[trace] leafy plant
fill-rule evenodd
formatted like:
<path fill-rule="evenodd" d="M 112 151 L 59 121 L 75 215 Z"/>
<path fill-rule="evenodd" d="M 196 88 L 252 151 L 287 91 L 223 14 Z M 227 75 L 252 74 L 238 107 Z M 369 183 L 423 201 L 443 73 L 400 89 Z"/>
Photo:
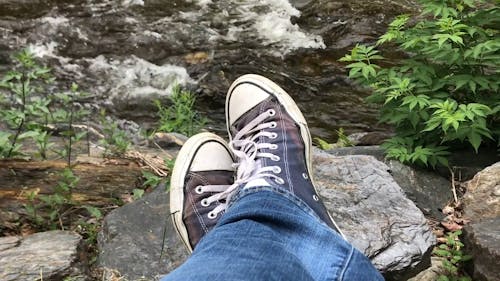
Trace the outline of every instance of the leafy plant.
<path fill-rule="evenodd" d="M 105 155 L 123 155 L 128 149 L 131 143 L 126 133 L 118 127 L 117 123 L 113 121 L 105 116 L 105 112 L 103 109 L 101 112 L 101 123 L 103 127 L 104 138 L 99 142 L 104 146 L 105 150 Z"/>
<path fill-rule="evenodd" d="M 132 197 L 134 200 L 138 200 L 138 199 L 142 198 L 143 194 L 144 196 L 144 191 L 143 189 L 139 189 L 135 188 L 137 189 L 133 189 L 132 193 Z"/>
<path fill-rule="evenodd" d="M 79 141 L 88 133 L 84 131 L 79 133 L 75 132 L 74 123 L 77 120 L 82 120 L 91 113 L 80 106 L 81 105 L 77 102 L 88 95 L 87 93 L 81 92 L 80 93 L 78 84 L 73 83 L 69 92 L 55 94 L 55 98 L 56 102 L 63 105 L 51 114 L 51 115 L 54 122 L 65 125 L 66 129 L 61 133 L 65 138 L 64 150 L 58 152 L 62 158 L 66 158 L 67 166 L 70 167 L 71 165 L 72 148 L 74 143 Z"/>
<path fill-rule="evenodd" d="M 24 204 L 24 208 L 27 214 L 29 219 L 34 223 L 39 226 L 43 224 L 43 219 L 39 212 L 38 207 L 38 206 L 35 202 L 35 200 L 38 194 L 39 190 L 37 189 L 38 190 L 30 191 L 26 196 L 27 201 L 28 199 L 28 204 Z"/>
<path fill-rule="evenodd" d="M 15 64 L 14 69 L 8 72 L 0 82 L 0 94 L 5 96 L 2 102 L 2 110 L 0 110 L 0 119 L 14 130 L 14 134 L 2 133 L 0 144 L 0 157 L 7 158 L 20 154 L 21 144 L 18 143 L 25 138 L 33 137 L 38 135 L 37 129 L 42 127 L 40 119 L 47 121 L 49 113 L 48 106 L 50 102 L 46 88 L 53 80 L 49 68 L 38 65 L 29 51 L 26 49 L 21 51 L 14 56 Z"/>
<path fill-rule="evenodd" d="M 162 178 L 148 171 L 142 170 L 142 176 L 145 180 L 142 185 L 144 187 L 149 188 L 153 188 L 157 186 L 161 183 L 162 179 Z"/>
<path fill-rule="evenodd" d="M 438 281 L 471 281 L 471 278 L 467 276 L 463 276 L 461 270 L 460 270 L 463 263 L 468 261 L 473 258 L 469 255 L 465 255 L 462 250 L 464 245 L 459 239 L 459 236 L 463 233 L 459 230 L 457 231 L 448 233 L 446 239 L 446 243 L 440 245 L 434 249 L 434 253 L 439 256 L 444 258 L 443 263 L 443 267 L 446 271 L 446 274 L 439 275 Z"/>
<path fill-rule="evenodd" d="M 500 97 L 499 93 L 500 81 L 500 42 L 498 23 L 500 16 L 500 7 L 493 1 L 453 0 L 421 0 L 423 11 L 415 25 L 409 25 L 409 15 L 401 15 L 390 24 L 387 32 L 378 39 L 377 45 L 388 44 L 396 45 L 398 50 L 405 53 L 407 57 L 395 66 L 384 63 L 384 58 L 374 46 L 358 45 L 340 60 L 348 63 L 349 77 L 374 91 L 367 101 L 381 104 L 380 121 L 394 126 L 397 135 L 384 144 L 388 157 L 402 161 L 427 165 L 448 165 L 447 157 L 452 150 L 465 146 L 470 146 L 477 152 L 480 146 L 487 144 L 494 144 L 500 147 Z"/>
<path fill-rule="evenodd" d="M 62 229 L 64 228 L 62 224 L 63 212 L 67 206 L 73 204 L 72 197 L 72 191 L 79 181 L 79 176 L 78 178 L 68 166 L 61 172 L 60 177 L 61 177 L 57 184 L 54 188 L 54 193 L 49 195 L 40 195 L 39 198 L 44 204 L 45 202 L 45 207 L 48 208 L 48 214 L 47 221 L 51 228 L 56 228 L 57 222 Z"/>
<path fill-rule="evenodd" d="M 322 150 L 329 150 L 335 147 L 334 146 L 334 145 L 319 137 L 315 137 L 314 140 L 314 141 L 318 147 Z"/>
<path fill-rule="evenodd" d="M 336 143 L 338 147 L 350 147 L 355 145 L 352 142 L 345 133 L 343 128 L 339 128 L 336 132 L 338 137 L 337 143 Z"/>
<path fill-rule="evenodd" d="M 194 106 L 196 99 L 195 95 L 187 90 L 182 90 L 179 86 L 173 87 L 173 92 L 171 96 L 172 105 L 168 107 L 164 107 L 158 99 L 154 102 L 158 110 L 158 115 L 160 119 L 157 131 L 164 132 L 177 132 L 188 136 L 192 136 L 201 130 L 208 120 L 202 116 L 195 110 Z"/>

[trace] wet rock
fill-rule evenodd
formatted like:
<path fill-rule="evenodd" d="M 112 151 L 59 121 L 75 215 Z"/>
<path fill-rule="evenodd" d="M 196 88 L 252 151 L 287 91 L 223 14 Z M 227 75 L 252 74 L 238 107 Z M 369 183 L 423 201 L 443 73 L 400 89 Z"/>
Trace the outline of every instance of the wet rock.
<path fill-rule="evenodd" d="M 79 279 L 71 279 L 74 280 L 83 280 L 82 274 L 87 270 L 83 266 L 84 263 L 79 260 L 78 248 L 82 240 L 81 236 L 75 233 L 66 231 L 51 231 L 34 234 L 26 237 L 4 237 L 0 238 L 0 280 L 6 281 L 15 280 L 39 280 L 42 274 L 44 280 L 62 280 L 66 277 L 72 276 Z"/>
<path fill-rule="evenodd" d="M 43 0 L 0 0 L 0 16 L 13 16 L 26 18 L 35 17 L 39 16 L 45 13 L 50 9 L 49 1 Z"/>
<path fill-rule="evenodd" d="M 473 274 L 474 280 L 500 280 L 500 174 L 500 161 L 486 168 L 474 176 L 472 180 L 467 183 L 467 191 L 463 199 L 464 207 L 464 216 L 472 222 L 464 228 L 465 236 L 464 240 L 468 252 L 473 255 Z"/>
<path fill-rule="evenodd" d="M 100 252 L 98 262 L 100 266 L 110 270 L 116 270 L 128 280 L 137 280 L 141 278 L 146 278 L 156 280 L 159 276 L 167 273 L 179 266 L 187 258 L 187 251 L 176 233 L 169 214 L 169 196 L 161 185 L 152 192 L 146 195 L 141 199 L 115 210 L 108 214 L 104 220 L 101 232 L 98 237 L 98 244 Z"/>
<path fill-rule="evenodd" d="M 388 172 L 390 167 L 370 156 L 349 156 L 337 157 L 321 151 L 316 151 L 313 158 L 314 174 L 319 194 L 324 198 L 326 206 L 349 240 L 360 250 L 370 257 L 374 265 L 383 273 L 387 280 L 405 280 L 428 266 L 430 262 L 430 254 L 436 240 L 422 213 L 411 200 L 406 197 L 403 191 Z"/>
<path fill-rule="evenodd" d="M 480 281 L 495 281 L 500 280 L 500 218 L 498 215 L 497 217 L 483 220 L 481 222 L 471 223 L 464 228 L 465 237 L 466 253 L 473 255 L 473 280 Z"/>

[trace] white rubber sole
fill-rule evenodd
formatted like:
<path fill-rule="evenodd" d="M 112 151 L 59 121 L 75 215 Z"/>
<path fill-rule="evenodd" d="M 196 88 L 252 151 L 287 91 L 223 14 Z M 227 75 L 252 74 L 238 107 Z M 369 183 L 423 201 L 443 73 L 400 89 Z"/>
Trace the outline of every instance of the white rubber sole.
<path fill-rule="evenodd" d="M 287 92 L 271 80 L 260 75 L 254 74 L 247 74 L 240 77 L 233 82 L 228 91 L 225 104 L 226 122 L 227 131 L 229 136 L 229 139 L 232 140 L 229 121 L 229 112 L 228 108 L 229 104 L 230 96 L 234 88 L 238 86 L 239 84 L 247 82 L 255 84 L 265 89 L 269 93 L 275 96 L 295 122 L 299 125 L 301 136 L 305 143 L 305 156 L 307 168 L 309 172 L 310 178 L 316 193 L 317 193 L 315 182 L 313 178 L 312 167 L 312 157 L 311 153 L 312 147 L 312 139 L 305 118 L 295 102 Z M 328 214 L 331 220 L 343 238 L 345 239 L 345 237 L 338 226 L 329 213 Z"/>
<path fill-rule="evenodd" d="M 189 241 L 187 229 L 183 221 L 184 197 L 184 185 L 185 179 L 192 161 L 199 147 L 209 141 L 216 141 L 220 143 L 230 151 L 230 150 L 225 141 L 220 137 L 212 133 L 205 132 L 196 135 L 188 139 L 188 140 L 182 147 L 177 156 L 171 177 L 170 186 L 170 212 L 174 226 L 176 230 L 190 253 L 193 251 Z"/>

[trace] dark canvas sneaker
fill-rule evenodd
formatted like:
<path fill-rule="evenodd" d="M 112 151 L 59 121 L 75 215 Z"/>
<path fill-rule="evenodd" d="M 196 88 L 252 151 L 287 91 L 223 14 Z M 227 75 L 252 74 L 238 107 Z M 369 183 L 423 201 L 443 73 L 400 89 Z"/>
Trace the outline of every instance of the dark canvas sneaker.
<path fill-rule="evenodd" d="M 301 112 L 291 97 L 280 87 L 269 79 L 258 75 L 249 74 L 238 78 L 231 86 L 226 97 L 226 118 L 231 148 L 238 162 L 237 176 L 234 184 L 245 184 L 244 188 L 255 186 L 267 186 L 272 185 L 288 190 L 306 203 L 317 215 L 320 219 L 337 232 L 341 233 L 338 227 L 329 214 L 317 193 L 311 175 L 311 136 L 306 122 Z"/>
<path fill-rule="evenodd" d="M 221 138 L 211 133 L 201 133 L 190 138 L 181 149 L 177 157 L 171 177 L 170 198 L 170 209 L 174 225 L 178 233 L 190 252 L 191 252 L 203 236 L 212 229 L 226 208 L 225 196 L 221 195 L 233 182 L 234 177 L 233 158 L 227 143 Z"/>

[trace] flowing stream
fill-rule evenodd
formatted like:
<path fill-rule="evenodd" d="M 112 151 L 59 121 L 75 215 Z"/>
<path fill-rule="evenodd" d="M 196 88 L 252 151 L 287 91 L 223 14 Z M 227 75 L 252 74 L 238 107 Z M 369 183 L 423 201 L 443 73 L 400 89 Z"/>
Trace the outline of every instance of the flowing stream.
<path fill-rule="evenodd" d="M 117 117 L 134 121 L 145 126 L 155 119 L 151 100 L 169 95 L 174 84 L 178 83 L 187 87 L 199 94 L 197 108 L 210 119 L 210 128 L 221 133 L 224 129 L 223 103 L 227 89 L 234 79 L 244 73 L 260 73 L 274 80 L 292 95 L 303 111 L 314 135 L 333 141 L 336 136 L 335 129 L 344 128 L 347 133 L 362 131 L 386 131 L 387 127 L 377 124 L 377 108 L 362 102 L 368 93 L 352 85 L 345 76 L 346 71 L 337 60 L 357 43 L 372 42 L 384 31 L 388 23 L 396 15 L 414 10 L 416 5 L 410 0 L 380 0 L 367 2 L 360 0 L 120 0 L 0 0 L 0 73 L 12 67 L 11 53 L 28 46 L 44 63 L 52 66 L 59 82 L 53 90 L 64 89 L 74 81 L 93 95 L 93 104 L 106 107 Z"/>

